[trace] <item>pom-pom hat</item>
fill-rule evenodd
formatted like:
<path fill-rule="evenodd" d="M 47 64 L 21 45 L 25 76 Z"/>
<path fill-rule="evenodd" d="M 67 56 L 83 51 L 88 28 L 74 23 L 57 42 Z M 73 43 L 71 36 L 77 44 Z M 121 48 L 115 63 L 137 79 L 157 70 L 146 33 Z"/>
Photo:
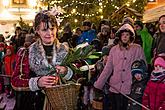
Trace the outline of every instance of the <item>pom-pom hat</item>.
<path fill-rule="evenodd" d="M 144 61 L 145 60 L 140 59 L 142 60 L 137 60 L 133 62 L 131 68 L 131 72 L 133 76 L 138 73 L 140 74 L 144 74 L 147 70 L 147 67 Z"/>
<path fill-rule="evenodd" d="M 165 68 L 165 60 L 161 57 L 157 57 L 154 62 L 154 66 L 158 66 L 158 65 L 164 68 Z"/>

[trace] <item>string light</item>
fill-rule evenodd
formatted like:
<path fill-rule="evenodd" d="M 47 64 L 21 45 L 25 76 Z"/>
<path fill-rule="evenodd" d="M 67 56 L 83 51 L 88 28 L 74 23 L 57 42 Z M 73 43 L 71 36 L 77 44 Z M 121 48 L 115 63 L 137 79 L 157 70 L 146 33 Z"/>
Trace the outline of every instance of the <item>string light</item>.
<path fill-rule="evenodd" d="M 65 11 L 66 8 L 66 10 L 70 7 L 74 8 L 66 15 L 64 15 L 64 19 L 65 17 L 80 16 L 91 17 L 96 16 L 100 16 L 101 19 L 105 17 L 104 16 L 99 14 L 103 13 L 104 8 L 108 6 L 106 5 L 110 3 L 107 1 L 99 0 L 91 2 L 93 3 L 89 2 L 84 1 L 86 2 L 84 2 L 76 0 L 72 0 L 70 3 L 66 4 L 62 7 Z M 78 12 L 78 7 L 80 7 L 80 5 L 83 5 L 87 7 L 91 7 L 86 5 L 92 5 L 99 6 L 99 7 L 98 11 L 96 11 L 93 13 L 90 12 L 90 14 L 84 13 L 83 13 L 79 10 Z M 133 3 L 137 1 L 135 0 L 128 0 L 130 1 L 125 4 L 128 6 L 130 6 L 130 3 Z M 62 0 L 58 1 L 56 0 L 51 2 L 53 6 L 53 4 L 64 2 Z M 112 3 L 111 7 L 112 6 L 115 10 L 116 8 L 116 10 L 120 8 L 121 7 L 119 7 Z M 78 23 L 78 20 L 76 19 L 74 20 L 75 21 L 77 20 Z M 110 0 L 112 1 L 114 0 Z M 75 5 L 76 3 L 76 7 Z M 130 2 L 131 1 L 133 2 Z"/>
<path fill-rule="evenodd" d="M 137 2 L 135 1 L 137 0 L 133 0 L 133 3 Z"/>
<path fill-rule="evenodd" d="M 73 21 L 76 23 L 79 21 L 76 19 Z"/>
<path fill-rule="evenodd" d="M 99 12 L 101 12 L 102 14 L 103 11 L 100 7 Z"/>
<path fill-rule="evenodd" d="M 99 6 L 102 6 L 102 3 L 99 3 Z"/>
<path fill-rule="evenodd" d="M 73 14 L 76 13 L 76 9 L 74 9 L 70 12 Z"/>

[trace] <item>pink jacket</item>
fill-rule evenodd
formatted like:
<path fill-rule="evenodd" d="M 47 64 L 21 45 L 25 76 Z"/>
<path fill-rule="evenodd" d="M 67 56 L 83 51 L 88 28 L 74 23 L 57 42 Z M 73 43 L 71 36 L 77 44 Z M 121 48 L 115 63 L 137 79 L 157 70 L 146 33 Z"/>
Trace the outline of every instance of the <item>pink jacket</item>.
<path fill-rule="evenodd" d="M 141 46 L 137 44 L 130 44 L 129 48 L 126 50 L 120 48 L 119 44 L 113 47 L 112 48 L 108 57 L 108 60 L 106 65 L 103 70 L 103 71 L 98 79 L 95 83 L 94 86 L 99 89 L 102 89 L 105 83 L 110 76 L 111 76 L 110 80 L 109 81 L 110 89 L 108 89 L 112 92 L 117 93 L 121 92 L 125 94 L 130 94 L 131 88 L 132 79 L 131 70 L 131 65 L 133 62 L 134 61 L 138 59 L 142 59 L 145 60 L 144 52 Z M 110 75 L 113 74 L 112 76 Z"/>

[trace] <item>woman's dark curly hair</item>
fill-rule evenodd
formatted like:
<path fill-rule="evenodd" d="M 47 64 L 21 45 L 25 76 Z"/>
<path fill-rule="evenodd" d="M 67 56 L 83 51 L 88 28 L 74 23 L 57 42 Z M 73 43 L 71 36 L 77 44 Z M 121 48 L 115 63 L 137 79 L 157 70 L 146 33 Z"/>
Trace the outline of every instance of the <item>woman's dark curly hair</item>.
<path fill-rule="evenodd" d="M 46 26 L 45 27 L 47 30 L 49 27 L 48 23 L 49 23 L 53 26 L 52 27 L 56 26 L 54 27 L 58 27 L 56 19 L 56 17 L 52 15 L 46 10 L 46 11 L 39 12 L 35 17 L 34 26 L 34 28 L 36 31 L 41 22 L 44 22 Z"/>

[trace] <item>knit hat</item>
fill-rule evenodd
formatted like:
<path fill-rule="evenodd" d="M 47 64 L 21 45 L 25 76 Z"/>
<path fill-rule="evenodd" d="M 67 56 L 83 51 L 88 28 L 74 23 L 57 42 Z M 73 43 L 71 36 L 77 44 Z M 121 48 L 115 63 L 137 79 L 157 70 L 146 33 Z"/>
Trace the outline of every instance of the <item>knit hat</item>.
<path fill-rule="evenodd" d="M 165 68 L 165 60 L 161 57 L 157 57 L 154 62 L 154 66 L 157 66 L 158 65 L 164 68 Z"/>
<path fill-rule="evenodd" d="M 147 72 L 147 67 L 144 61 L 145 60 L 140 59 L 142 60 L 135 60 L 132 64 L 131 68 L 131 72 L 133 76 L 138 73 L 143 75 L 143 74 Z"/>
<path fill-rule="evenodd" d="M 110 21 L 107 19 L 103 19 L 102 21 L 101 19 L 100 25 L 102 25 L 102 24 L 110 26 Z"/>
<path fill-rule="evenodd" d="M 134 23 L 134 21 L 131 17 L 127 16 L 123 18 L 122 24 L 130 24 L 132 27 Z"/>
<path fill-rule="evenodd" d="M 105 46 L 103 47 L 101 53 L 102 51 L 102 56 L 107 55 L 109 55 L 109 52 L 111 48 L 110 46 Z"/>
<path fill-rule="evenodd" d="M 91 27 L 92 23 L 88 20 L 83 21 L 83 24 L 81 25 Z"/>
<path fill-rule="evenodd" d="M 142 28 L 143 28 L 143 24 L 142 21 L 138 20 L 136 21 L 135 21 L 134 25 L 138 25 L 139 26 Z"/>

